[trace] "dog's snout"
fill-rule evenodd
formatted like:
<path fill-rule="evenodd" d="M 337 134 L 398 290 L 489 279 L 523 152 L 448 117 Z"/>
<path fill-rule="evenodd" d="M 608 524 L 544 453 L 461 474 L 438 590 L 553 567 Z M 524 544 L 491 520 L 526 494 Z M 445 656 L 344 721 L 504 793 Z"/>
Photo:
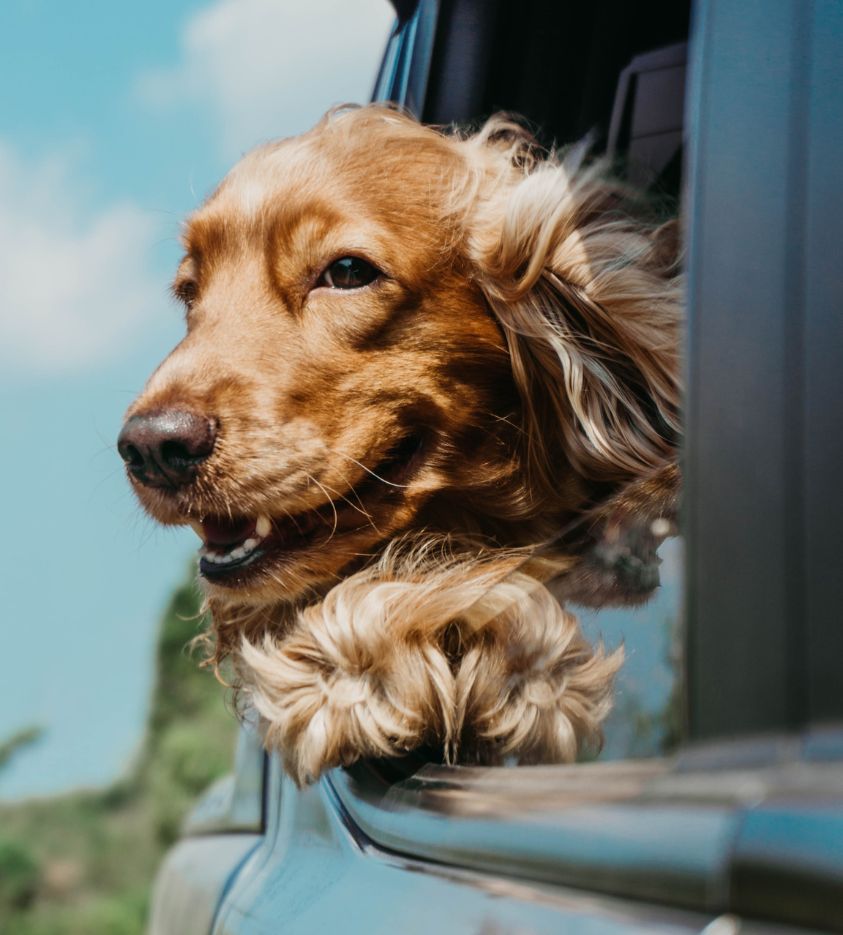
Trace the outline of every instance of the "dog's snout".
<path fill-rule="evenodd" d="M 209 457 L 213 450 L 216 438 L 216 426 L 212 420 L 204 416 L 184 410 L 166 410 L 150 414 L 141 414 L 130 417 L 123 426 L 118 441 L 118 450 L 128 469 L 136 479 L 147 486 L 162 487 L 182 486 L 193 480 L 201 463 Z"/>

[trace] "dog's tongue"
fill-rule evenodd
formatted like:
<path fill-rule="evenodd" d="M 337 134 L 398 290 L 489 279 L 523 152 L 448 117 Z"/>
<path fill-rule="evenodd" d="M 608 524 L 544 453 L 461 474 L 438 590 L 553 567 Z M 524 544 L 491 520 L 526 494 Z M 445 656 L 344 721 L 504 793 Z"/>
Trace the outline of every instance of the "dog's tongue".
<path fill-rule="evenodd" d="M 221 517 L 204 518 L 201 523 L 205 541 L 208 545 L 227 546 L 244 541 L 255 532 L 256 520 L 252 518 L 237 518 L 233 519 Z"/>

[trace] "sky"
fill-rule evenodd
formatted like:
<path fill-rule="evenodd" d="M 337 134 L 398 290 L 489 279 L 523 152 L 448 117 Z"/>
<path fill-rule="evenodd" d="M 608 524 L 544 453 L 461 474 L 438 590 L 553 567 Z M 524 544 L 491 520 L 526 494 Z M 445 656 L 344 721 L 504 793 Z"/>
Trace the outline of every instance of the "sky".
<path fill-rule="evenodd" d="M 193 532 L 161 530 L 142 516 L 130 492 L 114 445 L 123 413 L 155 365 L 182 334 L 182 317 L 166 291 L 179 259 L 179 222 L 198 205 L 240 155 L 261 141 L 306 130 L 331 104 L 368 99 L 393 17 L 387 0 L 149 0 L 139 5 L 98 0 L 4 0 L 0 5 L 0 365 L 0 489 L 4 498 L 0 561 L 0 629 L 4 657 L 0 675 L 0 739 L 30 724 L 45 727 L 44 737 L 0 772 L 0 799 L 49 794 L 78 786 L 105 784 L 127 767 L 141 740 L 151 685 L 153 648 L 158 619 L 174 586 L 189 570 L 197 544 Z"/>

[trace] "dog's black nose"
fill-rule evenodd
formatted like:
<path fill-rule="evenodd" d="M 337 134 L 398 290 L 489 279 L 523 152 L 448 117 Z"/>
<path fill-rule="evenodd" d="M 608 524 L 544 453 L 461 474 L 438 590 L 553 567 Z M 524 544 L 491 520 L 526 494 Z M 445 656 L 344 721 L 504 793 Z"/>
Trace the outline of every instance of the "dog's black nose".
<path fill-rule="evenodd" d="M 179 410 L 165 410 L 152 414 L 132 416 L 125 422 L 118 439 L 118 450 L 132 475 L 144 485 L 156 487 L 173 487 L 185 485 L 195 478 L 199 465 L 213 452 L 216 436 L 216 427 L 212 420 L 192 412 Z"/>

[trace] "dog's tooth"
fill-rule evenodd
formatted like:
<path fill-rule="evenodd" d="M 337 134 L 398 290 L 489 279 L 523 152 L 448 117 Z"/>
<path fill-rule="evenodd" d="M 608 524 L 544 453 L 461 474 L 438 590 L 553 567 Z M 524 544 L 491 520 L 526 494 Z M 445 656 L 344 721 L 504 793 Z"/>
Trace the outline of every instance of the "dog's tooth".
<path fill-rule="evenodd" d="M 236 548 L 229 552 L 226 558 L 229 561 L 239 560 L 245 556 L 246 552 L 242 545 L 241 547 Z"/>
<path fill-rule="evenodd" d="M 253 538 L 249 538 L 242 544 L 240 548 L 247 554 L 254 550 L 258 545 L 260 540 Z"/>
<path fill-rule="evenodd" d="M 265 515 L 260 515 L 257 519 L 255 529 L 257 535 L 261 538 L 265 538 L 271 532 L 271 521 L 269 517 Z"/>

